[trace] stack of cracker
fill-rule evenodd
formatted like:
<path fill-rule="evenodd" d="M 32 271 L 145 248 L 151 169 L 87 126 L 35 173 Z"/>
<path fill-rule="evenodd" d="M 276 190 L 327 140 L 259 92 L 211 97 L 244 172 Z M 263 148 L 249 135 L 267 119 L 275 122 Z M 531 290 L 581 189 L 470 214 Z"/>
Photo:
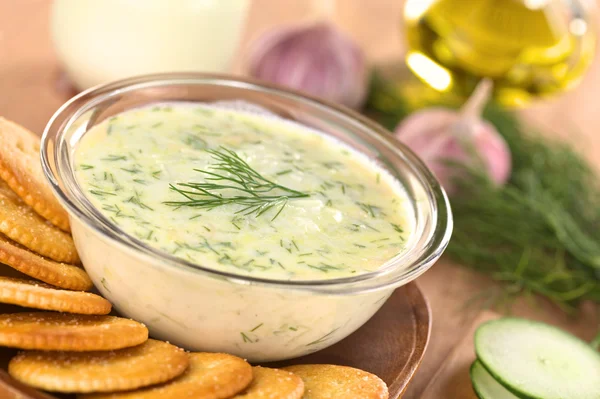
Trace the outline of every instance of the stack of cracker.
<path fill-rule="evenodd" d="M 375 375 L 349 367 L 330 365 L 301 365 L 280 369 L 252 366 L 239 357 L 222 353 L 189 353 L 169 343 L 148 338 L 148 330 L 144 325 L 133 320 L 109 315 L 112 305 L 101 296 L 88 292 L 94 285 L 82 267 L 70 232 L 68 216 L 53 195 L 44 178 L 39 159 L 40 139 L 25 128 L 0 117 L 0 262 L 31 278 L 0 277 L 0 302 L 41 310 L 0 315 L 0 345 L 22 349 L 9 363 L 9 374 L 16 379 L 31 386 L 47 391 L 79 394 L 79 398 L 98 399 L 182 399 L 271 398 L 284 399 L 319 398 L 356 399 L 388 399 L 387 385 Z"/>

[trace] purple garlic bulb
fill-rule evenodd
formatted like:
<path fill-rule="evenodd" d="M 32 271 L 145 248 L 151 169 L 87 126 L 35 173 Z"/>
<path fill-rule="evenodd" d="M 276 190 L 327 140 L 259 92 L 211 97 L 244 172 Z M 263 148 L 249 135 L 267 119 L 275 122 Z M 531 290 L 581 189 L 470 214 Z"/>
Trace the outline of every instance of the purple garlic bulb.
<path fill-rule="evenodd" d="M 500 186 L 509 179 L 511 170 L 511 154 L 506 142 L 493 125 L 481 119 L 480 115 L 483 107 L 488 100 L 491 89 L 491 82 L 484 79 L 460 112 L 444 108 L 430 108 L 415 113 L 403 120 L 395 129 L 395 136 L 415 152 L 425 163 L 436 176 L 449 195 L 454 194 L 456 189 L 452 181 L 456 178 L 457 169 L 448 162 L 464 164 L 465 166 L 476 167 L 476 162 L 481 161 L 490 180 Z"/>
<path fill-rule="evenodd" d="M 362 105 L 366 97 L 368 85 L 368 72 L 363 52 L 352 40 L 327 21 L 312 24 L 280 28 L 276 28 L 259 38 L 250 52 L 248 70 L 250 75 L 259 79 L 289 87 L 337 103 L 356 109 Z"/>

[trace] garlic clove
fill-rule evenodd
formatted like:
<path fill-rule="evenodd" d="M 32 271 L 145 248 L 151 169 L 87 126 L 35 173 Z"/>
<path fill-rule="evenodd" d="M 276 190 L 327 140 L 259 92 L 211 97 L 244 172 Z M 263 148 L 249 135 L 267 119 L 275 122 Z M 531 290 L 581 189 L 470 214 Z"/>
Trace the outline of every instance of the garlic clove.
<path fill-rule="evenodd" d="M 459 112 L 444 108 L 431 108 L 417 112 L 404 119 L 395 129 L 395 136 L 421 157 L 424 162 L 436 176 L 448 193 L 453 194 L 456 189 L 452 181 L 456 178 L 456 168 L 448 164 L 450 162 L 462 164 L 466 166 L 476 167 L 478 161 L 482 162 L 491 181 L 499 185 L 505 184 L 509 180 L 511 169 L 511 160 L 510 151 L 505 141 L 492 124 L 481 119 L 480 114 L 483 107 L 489 96 L 491 88 L 490 82 L 484 81 L 478 87 L 470 99 Z"/>
<path fill-rule="evenodd" d="M 248 71 L 251 76 L 299 90 L 315 96 L 354 108 L 358 108 L 365 102 L 368 86 L 368 72 L 364 55 L 359 47 L 349 38 L 329 22 L 319 22 L 297 26 L 278 28 L 266 33 L 258 39 L 249 54 Z"/>

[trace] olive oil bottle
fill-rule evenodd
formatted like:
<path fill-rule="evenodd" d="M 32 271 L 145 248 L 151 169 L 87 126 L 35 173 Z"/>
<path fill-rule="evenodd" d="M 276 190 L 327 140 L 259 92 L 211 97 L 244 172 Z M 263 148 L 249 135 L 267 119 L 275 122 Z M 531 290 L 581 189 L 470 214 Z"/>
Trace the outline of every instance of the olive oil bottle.
<path fill-rule="evenodd" d="M 577 0 L 406 0 L 404 15 L 409 49 L 406 58 L 407 65 L 419 78 L 437 90 L 467 96 L 482 77 L 490 77 L 494 82 L 496 100 L 505 105 L 516 106 L 527 104 L 532 98 L 541 97 L 564 91 L 578 83 L 589 65 L 594 55 L 596 35 L 592 1 Z"/>

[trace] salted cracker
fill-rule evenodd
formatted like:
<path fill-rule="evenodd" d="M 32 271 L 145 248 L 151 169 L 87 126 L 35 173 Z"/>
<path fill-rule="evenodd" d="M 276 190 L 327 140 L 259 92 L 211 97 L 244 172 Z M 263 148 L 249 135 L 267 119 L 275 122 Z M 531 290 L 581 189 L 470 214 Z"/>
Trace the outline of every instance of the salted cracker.
<path fill-rule="evenodd" d="M 231 397 L 248 386 L 252 379 L 252 367 L 242 359 L 232 355 L 220 353 L 189 353 L 190 364 L 187 370 L 183 375 L 168 383 L 149 388 L 131 392 L 126 392 L 102 394 L 92 394 L 79 396 L 80 399 L 223 399 Z"/>
<path fill-rule="evenodd" d="M 54 351 L 96 351 L 121 349 L 141 344 L 148 339 L 148 329 L 142 324 L 133 320 L 112 316 L 82 315 L 65 313 L 43 312 L 25 312 L 0 315 L 0 346 L 5 346 L 23 349 Z"/>
<path fill-rule="evenodd" d="M 80 314 L 103 315 L 110 313 L 111 309 L 111 305 L 109 301 L 98 295 L 86 292 L 65 290 L 54 287 L 47 284 L 32 280 L 0 276 L 0 302 L 9 304 L 38 309 Z"/>
<path fill-rule="evenodd" d="M 66 289 L 82 291 L 86 291 L 92 288 L 93 284 L 87 273 L 80 266 L 57 262 L 45 258 L 29 250 L 0 233 L 0 263 L 7 265 L 24 274 L 54 286 Z"/>
<path fill-rule="evenodd" d="M 72 237 L 68 234 L 52 225 L 33 211 L 31 207 L 25 204 L 4 182 L 0 181 L 0 233 L 39 254 L 57 261 L 75 264 L 80 262 Z"/>
<path fill-rule="evenodd" d="M 245 390 L 230 399 L 262 399 L 267 398 L 290 399 L 299 399 L 303 397 L 304 389 L 304 385 L 302 379 L 289 371 L 257 366 L 253 368 L 253 380 Z"/>
<path fill-rule="evenodd" d="M 92 352 L 63 352 L 29 351 L 21 352 L 10 361 L 8 368 L 9 373 L 13 378 L 36 388 L 48 391 L 69 393 L 108 392 L 130 390 L 165 382 L 182 374 L 189 365 L 188 355 L 180 348 L 165 342 L 150 339 L 143 344 L 133 347 L 114 351 Z"/>
<path fill-rule="evenodd" d="M 66 232 L 70 231 L 68 215 L 55 198 L 44 176 L 40 160 L 40 138 L 30 131 L 19 125 L 4 118 L 0 117 L 0 179 L 4 180 L 17 195 L 38 214 Z"/>
<path fill-rule="evenodd" d="M 295 365 L 283 368 L 302 378 L 305 385 L 304 399 L 389 399 L 387 384 L 374 374 L 358 369 L 345 366 L 322 364 L 308 364 L 306 365 Z"/>

